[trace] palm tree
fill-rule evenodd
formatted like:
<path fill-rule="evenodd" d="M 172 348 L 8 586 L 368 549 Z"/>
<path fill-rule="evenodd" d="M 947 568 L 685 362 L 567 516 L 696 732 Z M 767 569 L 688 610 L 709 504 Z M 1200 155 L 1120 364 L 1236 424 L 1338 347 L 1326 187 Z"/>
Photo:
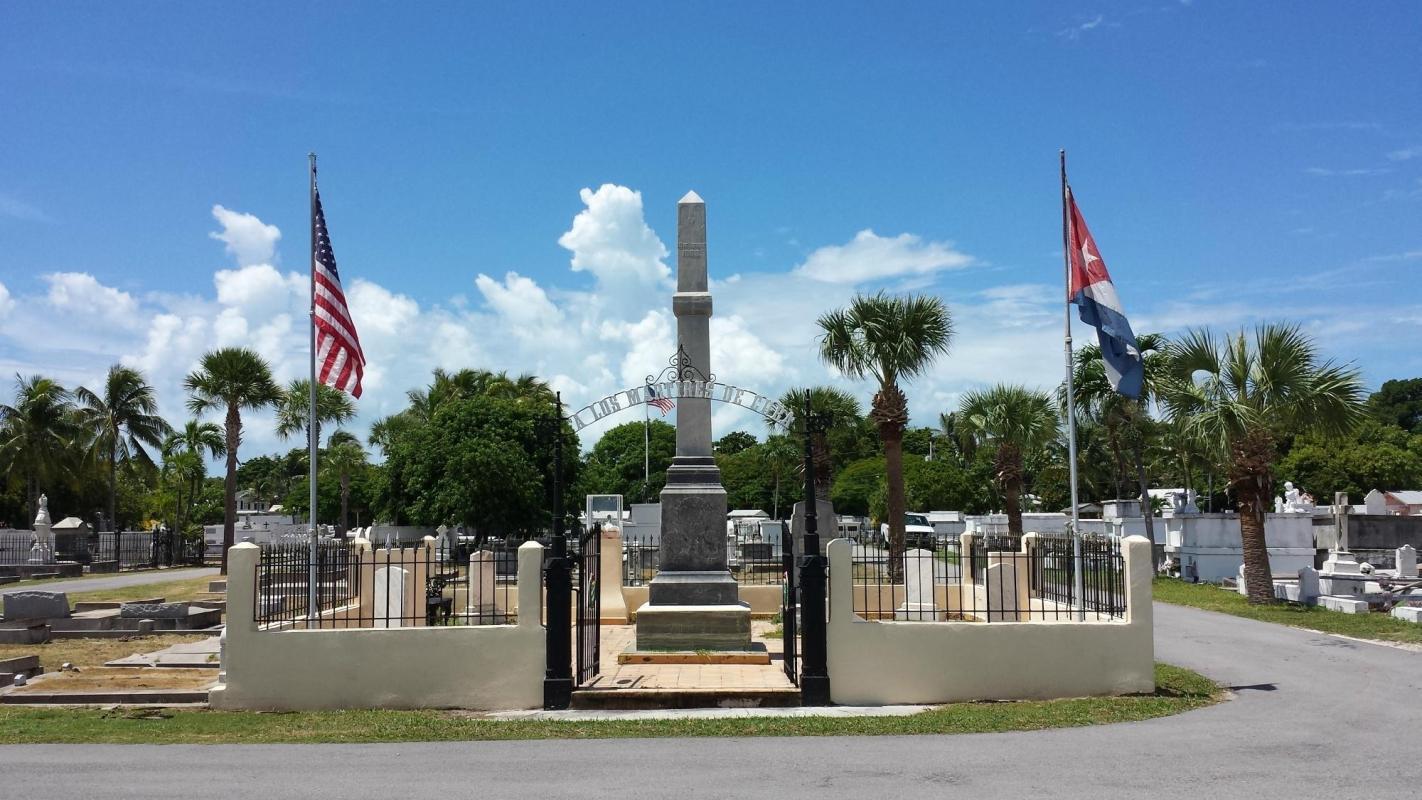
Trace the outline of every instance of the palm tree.
<path fill-rule="evenodd" d="M 120 462 L 137 461 L 141 466 L 151 469 L 155 464 L 143 445 L 158 448 L 171 431 L 169 424 L 157 413 L 156 392 L 137 369 L 114 364 L 108 371 L 101 396 L 84 387 L 78 388 L 76 395 L 79 405 L 76 416 L 77 423 L 90 438 L 90 454 L 105 463 L 108 479 L 107 521 L 117 530 L 121 530 L 116 516 L 117 494 L 117 473 Z"/>
<path fill-rule="evenodd" d="M 75 420 L 72 395 L 54 380 L 38 376 L 23 378 L 17 375 L 14 405 L 0 405 L 0 468 L 8 479 L 22 481 L 25 487 L 28 518 L 32 520 L 36 514 L 41 487 L 68 477 L 73 462 L 70 449 L 80 432 Z"/>
<path fill-rule="evenodd" d="M 1078 413 L 1092 418 L 1102 425 L 1117 465 L 1117 496 L 1122 496 L 1120 476 L 1124 471 L 1124 450 L 1129 448 L 1134 461 L 1139 500 L 1144 516 L 1147 538 L 1154 542 L 1154 525 L 1145 466 L 1144 448 L 1150 419 L 1148 408 L 1150 403 L 1158 398 L 1160 386 L 1168 369 L 1165 337 L 1154 332 L 1137 336 L 1137 347 L 1143 358 L 1143 381 L 1141 394 L 1137 399 L 1120 395 L 1111 386 L 1099 346 L 1088 345 L 1075 352 L 1073 371 L 1073 397 Z M 1065 384 L 1059 390 L 1059 402 L 1065 407 Z"/>
<path fill-rule="evenodd" d="M 310 412 L 310 390 L 311 384 L 309 379 L 298 379 L 290 382 L 285 391 L 276 403 L 277 435 L 284 441 L 299 432 L 308 431 Z M 317 384 L 317 424 L 318 440 L 320 428 L 326 423 L 333 422 L 338 425 L 348 421 L 355 416 L 355 409 L 351 397 L 343 391 L 324 384 Z"/>
<path fill-rule="evenodd" d="M 1024 460 L 1027 455 L 1047 449 L 1058 436 L 1060 420 L 1049 394 L 1018 385 L 1000 384 L 987 389 L 970 391 L 964 394 L 955 420 L 961 436 L 970 437 L 974 446 L 990 446 L 995 448 L 994 467 L 995 478 L 1002 492 L 1011 534 L 1023 534 L 1020 501 L 1023 488 Z"/>
<path fill-rule="evenodd" d="M 323 462 L 327 468 L 335 470 L 339 478 L 340 494 L 340 511 L 337 536 L 344 539 L 346 533 L 351 483 L 351 476 L 366 465 L 366 453 L 359 440 L 352 434 L 342 431 L 335 431 L 330 438 Z"/>
<path fill-rule="evenodd" d="M 809 400 L 812 414 L 823 414 L 829 416 L 829 428 L 813 433 L 811 445 L 815 474 L 816 497 L 821 500 L 828 500 L 833 478 L 834 455 L 831 451 L 830 440 L 832 433 L 851 432 L 861 422 L 859 402 L 848 392 L 829 386 L 791 388 L 782 395 L 779 402 L 793 413 L 792 431 L 803 430 L 805 401 Z"/>
<path fill-rule="evenodd" d="M 1168 347 L 1169 371 L 1161 392 L 1164 407 L 1188 434 L 1204 444 L 1226 466 L 1240 516 L 1244 569 L 1249 603 L 1269 603 L 1274 599 L 1265 532 L 1265 516 L 1273 497 L 1271 465 L 1277 458 L 1280 437 L 1311 431 L 1328 436 L 1347 433 L 1362 416 L 1363 389 L 1356 369 L 1322 359 L 1312 341 L 1294 325 L 1267 324 L 1256 327 L 1251 338 L 1243 331 L 1221 339 L 1206 331 L 1193 331 Z"/>
<path fill-rule="evenodd" d="M 759 449 L 759 456 L 773 482 L 773 501 L 772 518 L 781 519 L 779 512 L 779 503 L 782 483 L 796 471 L 800 458 L 800 452 L 795 443 L 788 435 L 771 435 Z"/>
<path fill-rule="evenodd" d="M 195 504 L 203 480 L 206 476 L 205 459 L 222 457 L 226 451 L 225 438 L 221 428 L 215 424 L 194 419 L 188 421 L 182 430 L 171 433 L 163 446 L 165 469 L 175 478 L 175 510 L 174 531 L 180 533 L 184 531 L 186 518 Z M 183 500 L 183 488 L 188 489 L 186 506 Z"/>
<path fill-rule="evenodd" d="M 898 383 L 924 373 L 937 356 L 948 351 L 954 330 L 948 309 L 938 298 L 927 296 L 894 297 L 881 292 L 874 295 L 857 295 L 847 308 L 834 310 L 820 317 L 818 323 L 823 332 L 820 344 L 821 360 L 855 379 L 874 378 L 879 388 L 873 398 L 870 419 L 877 425 L 885 454 L 887 481 L 887 508 L 890 537 L 890 569 L 901 571 L 901 555 L 904 546 L 905 498 L 902 456 L 902 436 L 909 419 L 907 399 Z"/>
<path fill-rule="evenodd" d="M 236 515 L 236 474 L 238 449 L 241 441 L 241 410 L 258 410 L 280 401 L 282 392 L 272 378 L 269 366 L 259 355 L 249 349 L 233 347 L 210 351 L 203 356 L 199 369 L 187 376 L 184 385 L 190 395 L 187 408 L 196 415 L 219 409 L 224 411 L 226 470 L 224 489 L 225 496 L 223 550 L 221 572 L 226 575 L 228 551 L 234 544 Z"/>

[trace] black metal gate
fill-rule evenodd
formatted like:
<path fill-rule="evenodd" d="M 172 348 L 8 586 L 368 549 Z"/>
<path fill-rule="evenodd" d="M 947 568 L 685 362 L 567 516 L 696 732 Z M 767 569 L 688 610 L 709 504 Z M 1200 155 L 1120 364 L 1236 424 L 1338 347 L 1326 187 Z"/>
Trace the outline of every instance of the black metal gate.
<path fill-rule="evenodd" d="M 593 524 L 579 538 L 577 596 L 577 613 L 576 628 L 577 642 L 576 685 L 584 685 L 599 674 L 600 646 L 600 558 L 601 526 Z"/>
<path fill-rule="evenodd" d="M 798 652 L 799 648 L 798 623 L 799 599 L 796 557 L 794 538 L 788 525 L 782 522 L 783 586 L 781 618 L 783 638 L 783 669 L 788 679 L 795 685 L 799 686 Z"/>

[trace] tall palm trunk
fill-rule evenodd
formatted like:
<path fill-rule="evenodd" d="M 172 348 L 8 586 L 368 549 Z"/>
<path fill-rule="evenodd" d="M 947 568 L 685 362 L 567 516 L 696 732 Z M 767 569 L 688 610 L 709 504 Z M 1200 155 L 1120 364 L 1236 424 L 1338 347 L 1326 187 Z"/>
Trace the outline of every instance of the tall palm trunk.
<path fill-rule="evenodd" d="M 1243 564 L 1249 604 L 1271 603 L 1274 597 L 1265 526 L 1265 514 L 1272 495 L 1270 466 L 1274 450 L 1273 437 L 1266 432 L 1256 431 L 1248 434 L 1232 445 L 1230 481 L 1236 495 L 1241 527 Z"/>
<path fill-rule="evenodd" d="M 344 539 L 346 535 L 347 527 L 348 510 L 350 491 L 350 475 L 343 471 L 340 475 L 340 512 L 337 536 Z"/>
<path fill-rule="evenodd" d="M 236 502 L 237 482 L 237 453 L 240 442 L 241 423 L 239 408 L 235 405 L 229 405 L 226 415 L 226 472 L 224 486 L 224 520 L 223 543 L 220 572 L 226 576 L 228 569 L 228 551 L 235 543 Z"/>
<path fill-rule="evenodd" d="M 114 438 L 110 453 L 108 483 L 108 512 L 107 521 L 114 531 L 118 531 L 119 527 L 117 522 L 116 511 L 117 479 L 116 481 L 118 449 L 117 431 L 110 431 Z"/>
<path fill-rule="evenodd" d="M 1020 501 L 1023 485 L 1022 453 L 1011 443 L 1002 443 L 998 453 L 998 471 L 999 481 L 1003 491 L 1004 509 L 1008 519 L 1008 532 L 1018 536 L 1024 534 Z"/>
<path fill-rule="evenodd" d="M 903 577 L 903 555 L 905 548 L 905 526 L 906 500 L 904 488 L 902 450 L 902 428 L 892 423 L 881 423 L 879 427 L 885 453 L 887 492 L 887 509 L 889 533 L 889 558 L 891 582 L 896 583 Z"/>

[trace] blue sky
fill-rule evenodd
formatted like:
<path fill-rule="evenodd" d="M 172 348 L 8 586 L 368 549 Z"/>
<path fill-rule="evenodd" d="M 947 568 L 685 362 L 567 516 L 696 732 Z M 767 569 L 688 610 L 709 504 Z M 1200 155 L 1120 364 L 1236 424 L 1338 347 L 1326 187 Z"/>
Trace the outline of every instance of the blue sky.
<path fill-rule="evenodd" d="M 813 359 L 813 316 L 860 290 L 934 291 L 954 308 L 960 327 L 953 354 L 909 393 L 916 423 L 929 423 L 966 388 L 1003 379 L 1048 386 L 1060 379 L 1060 228 L 1056 149 L 1068 148 L 1073 186 L 1138 331 L 1287 319 L 1309 328 L 1329 355 L 1358 363 L 1368 383 L 1422 374 L 1422 297 L 1413 278 L 1422 262 L 1422 9 L 1414 4 L 1253 4 L 1161 1 L 1141 4 L 612 4 L 600 8 L 547 4 L 6 4 L 0 8 L 0 100 L 6 110 L 0 174 L 0 370 L 90 382 L 116 359 L 145 367 L 177 421 L 181 378 L 205 348 L 241 342 L 261 349 L 287 379 L 304 364 L 301 274 L 307 245 L 305 153 L 318 151 L 330 234 L 374 363 L 359 427 L 387 412 L 435 366 L 537 371 L 582 403 L 650 371 L 671 345 L 665 249 L 675 248 L 675 201 L 691 188 L 707 199 L 723 376 L 773 393 L 793 383 L 836 381 Z M 730 407 L 717 416 L 718 430 L 758 424 Z M 254 426 L 255 447 L 276 446 Z"/>

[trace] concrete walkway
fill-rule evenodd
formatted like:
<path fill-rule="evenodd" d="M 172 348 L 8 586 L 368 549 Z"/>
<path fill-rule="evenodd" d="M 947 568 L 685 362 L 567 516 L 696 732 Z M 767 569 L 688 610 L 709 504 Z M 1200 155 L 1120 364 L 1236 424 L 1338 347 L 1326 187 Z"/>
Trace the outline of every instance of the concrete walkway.
<path fill-rule="evenodd" d="M 1422 751 L 1416 726 L 1422 721 L 1422 654 L 1191 609 L 1157 604 L 1157 658 L 1193 668 L 1235 687 L 1236 700 L 1172 718 L 1077 729 L 957 736 L 496 742 L 297 746 L 0 746 L 0 779 L 7 795 L 61 800 L 105 797 L 190 798 L 193 775 L 174 764 L 201 764 L 204 795 L 216 797 L 308 798 L 315 791 L 344 798 L 477 796 L 508 798 L 861 798 L 1200 798 L 1204 797 L 1297 798 L 1331 797 L 1416 798 L 1422 785 Z"/>
<path fill-rule="evenodd" d="M 176 569 L 148 570 L 136 572 L 114 574 L 109 576 L 47 581 L 43 583 L 6 589 L 0 587 L 0 596 L 15 591 L 35 590 L 72 592 L 108 590 L 133 586 L 178 581 L 209 576 L 214 577 L 220 572 L 217 568 L 180 568 Z"/>

